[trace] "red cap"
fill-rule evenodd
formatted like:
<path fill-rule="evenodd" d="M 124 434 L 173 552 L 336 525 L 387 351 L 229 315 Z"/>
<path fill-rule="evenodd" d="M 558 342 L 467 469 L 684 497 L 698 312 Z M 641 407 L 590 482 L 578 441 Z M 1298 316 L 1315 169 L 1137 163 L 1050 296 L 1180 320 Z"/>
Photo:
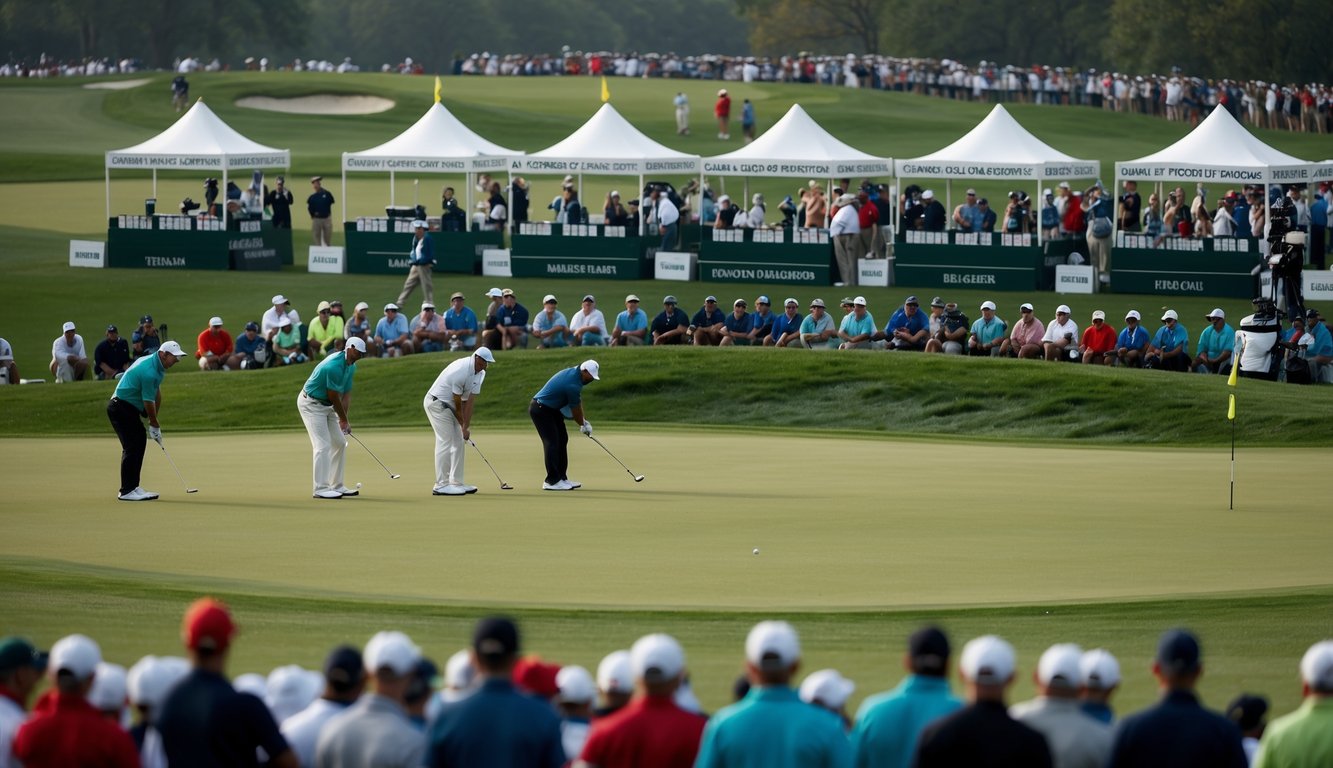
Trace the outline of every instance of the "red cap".
<path fill-rule="evenodd" d="M 227 649 L 236 630 L 235 625 L 225 604 L 210 597 L 205 597 L 194 602 L 185 614 L 182 626 L 183 642 L 189 650 L 204 649 L 218 651 Z"/>
<path fill-rule="evenodd" d="M 546 663 L 536 656 L 526 656 L 517 661 L 513 670 L 513 681 L 519 687 L 531 693 L 548 699 L 553 697 L 560 691 L 556 681 L 560 666 Z"/>

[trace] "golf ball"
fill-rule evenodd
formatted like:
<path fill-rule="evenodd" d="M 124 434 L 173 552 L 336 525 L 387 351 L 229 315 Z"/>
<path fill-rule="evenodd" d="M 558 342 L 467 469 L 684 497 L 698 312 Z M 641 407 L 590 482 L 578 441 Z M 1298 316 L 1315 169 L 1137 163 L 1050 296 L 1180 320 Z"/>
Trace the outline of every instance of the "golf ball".
<path fill-rule="evenodd" d="M 758 555 L 760 552 L 761 551 L 757 548 L 754 548 L 752 554 L 754 555 Z"/>
<path fill-rule="evenodd" d="M 359 489 L 362 487 L 362 483 L 359 482 L 355 484 L 355 488 L 358 489 Z"/>

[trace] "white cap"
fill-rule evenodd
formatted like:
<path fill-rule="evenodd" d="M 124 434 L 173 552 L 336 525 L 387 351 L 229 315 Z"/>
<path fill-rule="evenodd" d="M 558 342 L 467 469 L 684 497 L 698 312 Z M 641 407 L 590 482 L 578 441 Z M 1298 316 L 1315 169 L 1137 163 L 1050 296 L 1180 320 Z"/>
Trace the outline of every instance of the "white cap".
<path fill-rule="evenodd" d="M 993 311 L 996 310 L 996 304 L 992 301 L 988 300 L 983 302 L 980 306 L 980 310 L 986 310 L 988 309 Z"/>
<path fill-rule="evenodd" d="M 1062 313 L 1068 314 L 1072 314 L 1069 306 L 1065 304 L 1062 304 L 1057 307 L 1056 312 L 1057 314 Z"/>
<path fill-rule="evenodd" d="M 1300 665 L 1302 680 L 1314 691 L 1325 694 L 1333 693 L 1333 640 L 1325 640 L 1316 643 L 1309 648 L 1302 658 Z"/>
<path fill-rule="evenodd" d="M 485 295 L 488 297 L 500 297 L 503 295 L 501 290 L 497 287 L 493 287 L 487 291 Z"/>
<path fill-rule="evenodd" d="M 746 659 L 754 666 L 767 669 L 789 668 L 799 660 L 801 655 L 799 638 L 794 628 L 786 621 L 764 621 L 756 625 L 749 634 L 746 641 Z"/>
<path fill-rule="evenodd" d="M 134 705 L 154 708 L 161 706 L 172 688 L 192 670 L 188 660 L 178 657 L 158 657 L 149 655 L 143 658 L 130 668 L 127 675 L 127 689 L 130 700 Z"/>
<path fill-rule="evenodd" d="M 1068 689 L 1078 689 L 1082 683 L 1081 661 L 1083 656 L 1082 649 L 1074 644 L 1057 644 L 1046 650 L 1040 658 L 1037 670 L 1038 683 L 1045 686 Z"/>
<path fill-rule="evenodd" d="M 1166 319 L 1178 320 L 1178 313 L 1174 310 L 1168 310 L 1162 315 L 1161 320 L 1165 321 Z"/>
<path fill-rule="evenodd" d="M 548 294 L 543 297 L 543 304 L 548 303 L 558 303 L 557 298 L 552 294 Z"/>
<path fill-rule="evenodd" d="M 639 297 L 635 294 L 628 294 L 625 299 L 625 303 L 633 302 L 637 302 L 641 301 Z"/>
<path fill-rule="evenodd" d="M 1032 304 L 1026 302 L 1020 305 L 1020 310 L 1025 309 L 1031 311 L 1035 309 Z"/>
<path fill-rule="evenodd" d="M 633 645 L 630 652 L 632 670 L 635 677 L 650 682 L 663 682 L 676 678 L 684 671 L 685 659 L 683 650 L 678 642 L 671 636 L 664 634 L 652 634 L 640 638 Z"/>
<path fill-rule="evenodd" d="M 414 220 L 412 224 L 413 228 L 425 228 L 427 225 L 426 221 L 419 219 Z"/>
<path fill-rule="evenodd" d="M 1080 662 L 1080 673 L 1083 685 L 1092 689 L 1107 690 L 1119 684 L 1121 678 L 1120 669 L 1117 659 L 1108 651 L 1100 648 L 1087 651 L 1082 655 Z"/>
<path fill-rule="evenodd" d="M 347 347 L 354 349 L 363 354 L 366 354 L 366 346 L 364 340 L 358 337 L 353 337 L 347 340 Z"/>
<path fill-rule="evenodd" d="M 1141 314 L 1136 310 L 1131 310 L 1126 314 L 1125 319 L 1130 319 L 1141 320 Z"/>
<path fill-rule="evenodd" d="M 389 302 L 384 306 L 383 311 L 384 312 L 391 310 L 398 310 L 399 308 L 395 303 Z"/>
<path fill-rule="evenodd" d="M 995 635 L 986 635 L 969 641 L 964 647 L 960 659 L 959 666 L 961 674 L 971 682 L 988 685 L 1001 685 L 1006 683 L 1013 677 L 1015 666 L 1015 655 L 1013 647 L 1007 642 Z"/>
<path fill-rule="evenodd" d="M 423 301 L 421 305 L 421 310 L 423 311 L 427 309 L 434 309 L 436 308 L 434 303 L 430 301 Z"/>
<path fill-rule="evenodd" d="M 634 689 L 634 677 L 631 658 L 631 652 L 627 650 L 617 650 L 604 657 L 597 667 L 597 684 L 599 689 L 605 693 L 632 693 Z"/>
<path fill-rule="evenodd" d="M 446 663 L 444 678 L 444 684 L 448 689 L 459 690 L 469 690 L 477 680 L 477 669 L 473 664 L 470 650 L 465 649 L 457 652 Z"/>
<path fill-rule="evenodd" d="M 789 297 L 784 300 L 784 306 L 799 306 L 799 304 L 794 297 Z"/>
<path fill-rule="evenodd" d="M 288 327 L 292 325 L 291 318 L 285 315 L 281 317 L 278 323 L 279 327 Z"/>
<path fill-rule="evenodd" d="M 358 311 L 364 309 L 369 309 L 370 305 L 366 302 L 362 301 L 357 303 L 354 308 L 354 311 Z"/>
<path fill-rule="evenodd" d="M 232 684 L 234 689 L 240 693 L 247 693 L 253 695 L 262 700 L 265 696 L 267 683 L 265 677 L 257 673 L 245 673 L 233 679 Z"/>
<path fill-rule="evenodd" d="M 1092 320 L 1105 320 L 1106 316 L 1104 310 L 1095 310 L 1092 314 Z"/>
<path fill-rule="evenodd" d="M 304 709 L 319 697 L 325 686 L 324 676 L 320 673 L 304 669 L 298 665 L 287 665 L 276 668 L 270 672 L 266 682 L 266 693 L 264 700 L 278 723 Z"/>
<path fill-rule="evenodd" d="M 685 711 L 697 714 L 703 714 L 703 708 L 697 697 L 694 693 L 691 685 L 688 679 L 683 679 L 673 695 L 673 699 L 676 705 Z"/>
<path fill-rule="evenodd" d="M 853 300 L 853 306 L 866 306 L 867 304 L 866 299 L 862 296 L 856 296 Z"/>
<path fill-rule="evenodd" d="M 811 704 L 818 703 L 835 710 L 841 709 L 855 689 L 855 683 L 844 677 L 835 669 L 823 669 L 814 672 L 807 676 L 799 688 L 799 696 L 801 700 Z"/>
<path fill-rule="evenodd" d="M 220 326 L 224 325 L 222 318 L 218 316 L 215 316 L 210 319 L 209 323 L 210 327 L 215 326 Z"/>
<path fill-rule="evenodd" d="M 584 667 L 574 665 L 562 667 L 556 675 L 557 701 L 569 703 L 591 703 L 596 695 L 596 689 L 594 681 L 590 673 Z"/>
<path fill-rule="evenodd" d="M 1051 188 L 1045 188 L 1043 191 L 1043 196 L 1052 196 L 1053 192 Z"/>
<path fill-rule="evenodd" d="M 599 372 L 600 368 L 596 360 L 588 360 L 579 365 L 579 370 L 588 372 L 592 376 L 594 380 L 600 380 Z"/>
<path fill-rule="evenodd" d="M 105 662 L 100 662 L 96 665 L 93 684 L 87 695 L 88 702 L 99 711 L 120 711 L 127 703 L 127 676 L 125 668 L 119 665 Z"/>
<path fill-rule="evenodd" d="M 179 343 L 173 340 L 171 340 L 161 344 L 160 351 L 165 352 L 179 358 L 184 358 L 186 354 L 179 344 Z"/>
<path fill-rule="evenodd" d="M 1220 308 L 1214 308 L 1206 317 L 1209 319 L 1216 318 L 1220 318 L 1225 319 L 1226 316 L 1224 310 Z"/>
<path fill-rule="evenodd" d="M 495 359 L 493 354 L 489 348 L 485 346 L 479 346 L 474 350 L 473 355 L 482 359 L 488 363 L 494 363 Z"/>
<path fill-rule="evenodd" d="M 326 310 L 331 310 L 332 304 L 327 300 L 322 300 L 317 306 L 317 313 Z"/>
<path fill-rule="evenodd" d="M 79 634 L 74 634 L 65 637 L 55 643 L 50 650 L 47 670 L 54 677 L 59 671 L 68 671 L 80 680 L 85 680 L 94 673 L 102 658 L 99 646 L 89 637 Z"/>
<path fill-rule="evenodd" d="M 926 189 L 922 194 L 922 199 L 934 199 L 935 193 L 930 189 Z"/>
<path fill-rule="evenodd" d="M 272 297 L 271 304 L 278 306 L 284 305 L 290 301 L 282 294 L 278 294 Z"/>
<path fill-rule="evenodd" d="M 395 631 L 382 631 L 373 636 L 366 646 L 363 653 L 364 665 L 367 672 L 373 673 L 382 668 L 387 668 L 400 677 L 412 673 L 421 657 L 420 649 L 403 633 Z"/>
<path fill-rule="evenodd" d="M 726 194 L 722 194 L 718 199 L 719 204 L 724 201 L 729 201 L 732 199 Z"/>
<path fill-rule="evenodd" d="M 76 330 L 76 326 L 74 322 L 70 321 L 66 321 L 62 327 L 62 333 Z"/>

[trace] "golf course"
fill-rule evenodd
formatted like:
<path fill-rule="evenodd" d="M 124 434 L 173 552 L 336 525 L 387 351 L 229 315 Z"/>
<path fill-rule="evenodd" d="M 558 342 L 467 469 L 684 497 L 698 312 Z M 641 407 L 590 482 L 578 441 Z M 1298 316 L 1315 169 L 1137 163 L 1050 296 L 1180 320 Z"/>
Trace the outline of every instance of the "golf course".
<path fill-rule="evenodd" d="M 481 491 L 465 497 L 434 497 L 434 438 L 420 402 L 452 352 L 360 362 L 350 412 L 347 484 L 362 483 L 361 496 L 324 504 L 310 499 L 311 450 L 294 401 L 311 365 L 204 374 L 189 358 L 167 374 L 162 390 L 163 449 L 149 442 L 142 483 L 162 496 L 149 504 L 117 502 L 119 446 L 105 415 L 113 381 L 13 386 L 0 389 L 0 456 L 8 481 L 0 508 L 0 635 L 25 634 L 43 648 L 72 631 L 94 636 L 108 660 L 128 666 L 144 654 L 178 654 L 180 614 L 201 593 L 225 599 L 241 626 L 229 671 L 263 673 L 284 663 L 316 668 L 335 643 L 363 644 L 378 629 L 402 629 L 439 663 L 467 644 L 476 618 L 499 611 L 519 618 L 527 650 L 553 662 L 589 667 L 648 632 L 667 631 L 684 644 L 696 694 L 710 712 L 728 702 L 749 628 L 762 618 L 787 618 L 801 633 L 805 672 L 831 666 L 858 683 L 850 706 L 899 682 L 905 636 L 926 621 L 943 625 L 956 644 L 992 632 L 1015 644 L 1020 666 L 1011 700 L 1029 699 L 1037 657 L 1057 641 L 1110 649 L 1125 677 L 1113 704 L 1123 714 L 1157 697 L 1150 671 L 1157 635 L 1175 625 L 1197 630 L 1205 653 L 1204 702 L 1218 708 L 1243 690 L 1268 696 L 1277 715 L 1299 703 L 1298 658 L 1313 641 L 1333 636 L 1333 498 L 1323 475 L 1333 464 L 1333 386 L 1301 387 L 1244 379 L 1231 391 L 1222 377 L 995 359 L 759 349 L 619 349 L 497 352 L 476 407 L 469 447 L 465 477 Z M 142 142 L 173 123 L 168 73 L 149 73 L 133 88 L 88 88 L 89 78 L 0 82 L 0 334 L 11 343 L 24 378 L 42 378 L 62 322 L 74 320 L 90 352 L 111 322 L 125 335 L 148 313 L 188 350 L 214 314 L 236 335 L 281 292 L 307 320 L 322 299 L 381 306 L 397 297 L 402 276 L 308 274 L 309 221 L 298 201 L 294 227 L 296 264 L 277 273 L 68 268 L 69 239 L 106 239 L 104 152 Z M 323 175 L 343 217 L 378 215 L 390 197 L 387 174 L 340 178 L 340 154 L 384 143 L 432 105 L 432 78 L 298 73 L 192 74 L 190 91 L 245 136 L 292 152 L 291 186 L 301 200 L 308 176 Z M 892 93 L 759 83 L 735 85 L 732 96 L 755 101 L 761 132 L 797 101 L 832 134 L 862 151 L 905 158 L 939 149 L 968 131 L 990 106 Z M 558 142 L 601 106 L 595 78 L 444 78 L 443 103 L 469 127 L 498 144 L 531 152 Z M 534 313 L 549 292 L 567 314 L 590 292 L 610 321 L 631 292 L 654 315 L 668 293 L 691 315 L 711 293 L 726 307 L 736 298 L 823 299 L 832 307 L 851 288 L 489 277 L 435 273 L 436 303 L 459 290 L 479 314 L 490 286 L 510 287 Z M 1012 114 L 1043 141 L 1076 157 L 1097 158 L 1109 183 L 1115 161 L 1141 157 L 1184 136 L 1187 125 L 1090 109 L 1013 105 Z M 970 287 L 944 293 L 972 318 L 988 299 L 1011 324 L 1026 301 L 1044 322 L 1065 302 L 1082 328 L 1098 308 L 1115 321 L 1136 308 L 1151 331 L 1165 308 L 1176 309 L 1194 344 L 1210 309 L 1222 307 L 1233 326 L 1250 311 L 1248 301 L 1193 297 L 990 293 Z M 641 131 L 677 150 L 712 156 L 738 146 L 715 138 L 707 119 L 715 82 L 611 80 L 612 103 Z M 571 429 L 570 474 L 584 485 L 573 493 L 542 493 L 542 449 L 526 412 L 530 398 L 552 374 L 594 356 L 602 376 L 583 391 L 586 414 L 608 451 Z M 387 98 L 394 106 L 368 114 L 303 114 L 237 106 L 239 99 L 338 96 Z M 153 183 L 148 172 L 116 171 L 111 176 L 110 213 L 141 213 Z M 441 185 L 467 186 L 463 177 L 398 174 L 394 196 L 436 209 Z M 880 328 L 909 293 L 926 302 L 940 290 L 902 285 L 860 289 Z M 202 194 L 200 173 L 171 172 L 157 178 L 158 210 Z M 1300 158 L 1332 155 L 1326 137 L 1259 131 L 1261 139 Z M 805 180 L 729 179 L 712 184 L 765 193 L 771 208 Z M 584 200 L 595 209 L 610 188 L 634 198 L 637 177 L 584 177 Z M 670 98 L 683 89 L 694 103 L 696 130 L 676 136 Z M 559 177 L 532 177 L 532 218 L 544 220 Z M 980 194 L 1004 199 L 1006 186 L 978 182 Z M 1228 391 L 1236 392 L 1236 421 L 1227 421 Z"/>

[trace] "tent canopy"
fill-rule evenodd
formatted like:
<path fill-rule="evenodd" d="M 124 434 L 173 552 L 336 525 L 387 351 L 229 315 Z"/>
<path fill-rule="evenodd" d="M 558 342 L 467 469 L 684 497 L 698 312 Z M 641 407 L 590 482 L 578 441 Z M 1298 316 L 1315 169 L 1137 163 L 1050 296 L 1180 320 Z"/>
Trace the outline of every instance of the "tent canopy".
<path fill-rule="evenodd" d="M 494 144 L 475 133 L 453 115 L 443 104 L 436 102 L 417 122 L 386 143 L 360 152 L 342 153 L 343 171 L 375 171 L 457 173 L 505 169 L 509 158 L 524 153 Z"/>
<path fill-rule="evenodd" d="M 895 163 L 896 175 L 902 177 L 918 177 L 976 179 L 1020 179 L 1025 180 L 1094 178 L 1100 175 L 1100 165 L 1096 161 L 1076 159 L 1049 146 L 1037 138 L 1016 121 L 1002 105 L 996 105 L 986 118 L 960 139 L 934 153 L 913 159 L 899 160 Z"/>
<path fill-rule="evenodd" d="M 652 140 L 633 126 L 608 101 L 583 126 L 555 145 L 511 161 L 511 170 L 531 173 L 625 175 L 668 172 L 698 173 L 700 166 L 700 157 L 673 150 Z"/>
<path fill-rule="evenodd" d="M 200 98 L 181 118 L 160 134 L 140 144 L 123 149 L 108 151 L 105 156 L 105 168 L 118 168 L 152 170 L 215 170 L 275 168 L 290 167 L 290 152 L 258 144 L 237 132 L 219 118 Z"/>
<path fill-rule="evenodd" d="M 1308 162 L 1281 152 L 1267 145 L 1244 128 L 1224 109 L 1214 109 L 1208 117 L 1188 134 L 1173 144 L 1153 154 L 1132 161 L 1116 163 L 1116 177 L 1128 180 L 1152 182 L 1165 181 L 1188 181 L 1245 184 L 1307 182 L 1313 178 L 1320 164 Z"/>
<path fill-rule="evenodd" d="M 775 124 L 753 142 L 733 152 L 703 159 L 704 172 L 709 174 L 778 177 L 843 177 L 892 174 L 892 160 L 867 154 L 847 145 L 824 129 L 797 103 Z"/>

